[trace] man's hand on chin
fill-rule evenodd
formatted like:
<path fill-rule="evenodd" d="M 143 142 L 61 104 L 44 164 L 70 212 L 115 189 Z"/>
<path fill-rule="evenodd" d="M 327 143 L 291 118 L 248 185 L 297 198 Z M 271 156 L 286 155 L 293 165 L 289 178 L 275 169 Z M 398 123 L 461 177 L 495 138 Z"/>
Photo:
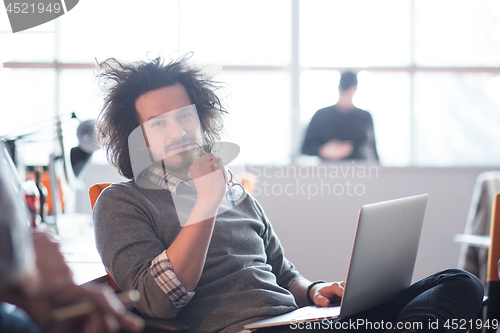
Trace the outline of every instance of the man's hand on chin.
<path fill-rule="evenodd" d="M 223 164 L 221 159 L 215 155 L 208 153 L 210 154 L 203 155 L 195 161 L 190 168 L 190 172 L 192 176 L 194 185 L 198 195 L 198 202 L 213 208 L 218 208 L 222 202 L 226 191 L 226 183 Z"/>

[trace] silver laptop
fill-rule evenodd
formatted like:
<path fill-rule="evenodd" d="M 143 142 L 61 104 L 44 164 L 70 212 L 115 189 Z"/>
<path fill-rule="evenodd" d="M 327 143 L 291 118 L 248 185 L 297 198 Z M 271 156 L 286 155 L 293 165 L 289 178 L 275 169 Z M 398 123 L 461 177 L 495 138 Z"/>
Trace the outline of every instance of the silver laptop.
<path fill-rule="evenodd" d="M 324 307 L 308 306 L 279 316 L 255 322 L 245 326 L 245 329 L 284 325 L 308 321 L 345 317 L 376 306 L 391 300 L 399 293 L 410 286 L 429 194 L 415 196 L 372 204 L 362 206 L 359 215 L 346 282 L 344 293 L 340 306 Z"/>

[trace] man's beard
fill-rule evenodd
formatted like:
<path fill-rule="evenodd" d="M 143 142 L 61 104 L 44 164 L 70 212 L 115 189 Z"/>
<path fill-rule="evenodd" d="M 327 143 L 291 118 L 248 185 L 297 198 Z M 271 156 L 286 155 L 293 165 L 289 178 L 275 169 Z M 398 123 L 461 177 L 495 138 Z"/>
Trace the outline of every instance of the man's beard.
<path fill-rule="evenodd" d="M 192 148 L 167 157 L 161 160 L 164 168 L 167 172 L 170 171 L 170 172 L 183 174 L 189 172 L 190 167 L 196 160 L 199 156 L 198 147 Z"/>

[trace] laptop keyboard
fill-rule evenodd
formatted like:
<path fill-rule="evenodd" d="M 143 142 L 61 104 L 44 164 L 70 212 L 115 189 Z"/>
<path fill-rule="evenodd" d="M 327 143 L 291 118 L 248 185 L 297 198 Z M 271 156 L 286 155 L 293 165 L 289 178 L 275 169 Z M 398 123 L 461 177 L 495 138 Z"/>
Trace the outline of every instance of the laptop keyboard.
<path fill-rule="evenodd" d="M 299 309 L 295 311 L 296 316 L 294 316 L 296 320 L 304 320 L 318 318 L 316 319 L 331 318 L 337 318 L 340 313 L 340 306 L 324 307 L 308 306 Z"/>

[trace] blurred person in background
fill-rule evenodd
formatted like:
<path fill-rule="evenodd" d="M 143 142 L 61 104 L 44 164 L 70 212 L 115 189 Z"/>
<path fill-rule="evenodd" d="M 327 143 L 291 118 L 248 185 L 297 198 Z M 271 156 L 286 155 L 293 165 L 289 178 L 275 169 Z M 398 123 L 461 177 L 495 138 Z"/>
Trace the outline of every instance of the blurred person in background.
<path fill-rule="evenodd" d="M 379 160 L 375 141 L 373 120 L 370 113 L 354 106 L 353 102 L 353 98 L 357 90 L 358 81 L 357 74 L 351 71 L 347 71 L 341 74 L 339 86 L 339 99 L 337 104 L 318 110 L 313 117 L 308 127 L 302 147 L 302 154 L 319 156 L 323 160 L 329 161 L 348 160 L 377 161 Z"/>

